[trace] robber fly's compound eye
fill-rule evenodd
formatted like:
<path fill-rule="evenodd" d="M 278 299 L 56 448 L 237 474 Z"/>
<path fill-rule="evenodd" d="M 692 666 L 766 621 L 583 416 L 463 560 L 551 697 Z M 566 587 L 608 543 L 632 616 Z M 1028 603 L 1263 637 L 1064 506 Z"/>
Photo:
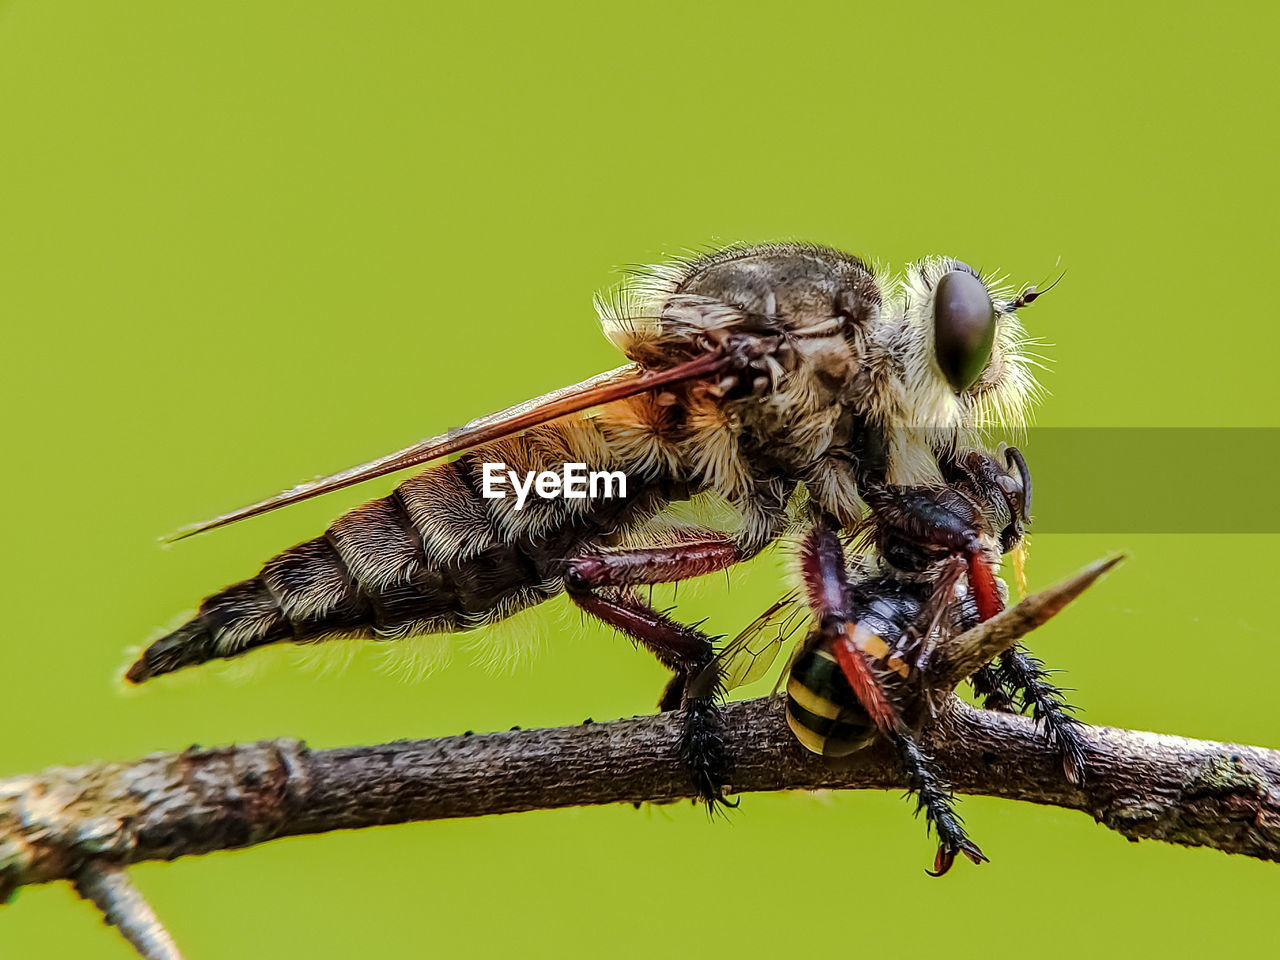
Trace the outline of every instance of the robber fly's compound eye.
<path fill-rule="evenodd" d="M 934 306 L 934 336 L 936 363 L 957 394 L 966 389 L 980 377 L 990 358 L 995 332 L 995 315 L 992 301 L 984 284 L 968 270 L 958 269 L 947 273 L 937 282 Z"/>

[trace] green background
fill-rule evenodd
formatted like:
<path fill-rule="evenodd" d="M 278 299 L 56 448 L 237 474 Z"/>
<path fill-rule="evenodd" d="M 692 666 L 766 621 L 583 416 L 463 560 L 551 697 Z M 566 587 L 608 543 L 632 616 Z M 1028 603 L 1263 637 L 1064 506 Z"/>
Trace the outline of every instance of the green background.
<path fill-rule="evenodd" d="M 11 2 L 0 6 L 0 293 L 4 427 L 0 773 L 286 734 L 323 746 L 602 719 L 650 710 L 663 678 L 654 663 L 602 629 L 550 610 L 537 664 L 495 675 L 467 657 L 413 685 L 388 677 L 366 650 L 339 675 L 313 675 L 274 650 L 253 658 L 255 677 L 209 668 L 122 695 L 115 681 L 126 650 L 281 547 L 317 533 L 339 510 L 387 487 L 349 491 L 162 551 L 157 534 L 616 364 L 588 299 L 624 265 L 718 240 L 813 238 L 895 264 L 940 251 L 1038 283 L 1062 260 L 1068 278 L 1026 318 L 1054 346 L 1039 423 L 1052 426 L 1277 425 L 1276 13 L 1262 4 L 1210 10 L 1204 5 L 671 4 L 117 3 Z M 1273 946 L 1277 868 L 1215 852 L 1125 842 L 1079 814 L 975 798 L 962 811 L 993 863 L 928 880 L 932 846 L 897 794 L 750 796 L 726 824 L 690 807 L 561 811 L 301 839 L 131 871 L 189 956 L 776 956 L 784 954 L 1122 956 Z M 1128 550 L 1131 562 L 1035 640 L 1093 721 L 1277 746 L 1274 536 L 1041 535 L 1033 545 L 1030 579 L 1041 585 L 1110 550 Z M 0 956 L 128 957 L 127 949 L 64 884 L 24 891 L 0 916 Z M 727 591 L 720 580 L 680 594 L 681 613 L 732 630 L 777 594 L 778 560 L 764 558 Z"/>

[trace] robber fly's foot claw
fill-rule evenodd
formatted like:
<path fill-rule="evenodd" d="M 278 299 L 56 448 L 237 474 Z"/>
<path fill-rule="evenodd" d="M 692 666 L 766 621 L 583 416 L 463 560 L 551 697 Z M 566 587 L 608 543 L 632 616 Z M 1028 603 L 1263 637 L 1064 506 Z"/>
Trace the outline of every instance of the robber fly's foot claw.
<path fill-rule="evenodd" d="M 974 864 L 990 862 L 979 847 L 967 838 L 962 837 L 957 840 L 952 840 L 940 842 L 935 856 L 934 869 L 924 871 L 931 877 L 941 877 L 949 871 L 953 864 L 957 853 L 962 853 Z"/>
<path fill-rule="evenodd" d="M 1069 708 L 1061 706 L 1040 712 L 1036 719 L 1042 725 L 1047 739 L 1059 754 L 1064 775 L 1068 783 L 1076 787 L 1082 786 L 1085 780 L 1086 755 L 1082 733 L 1082 724 L 1068 712 Z"/>
<path fill-rule="evenodd" d="M 926 874 L 935 878 L 944 876 L 950 869 L 953 864 L 955 856 L 955 852 L 944 845 L 940 844 L 935 857 L 933 870 L 925 869 Z"/>
<path fill-rule="evenodd" d="M 1076 787 L 1082 787 L 1085 782 L 1085 764 L 1083 752 L 1077 743 L 1060 745 L 1062 766 L 1065 778 L 1070 785 Z"/>
<path fill-rule="evenodd" d="M 1069 722 L 1060 725 L 1058 733 L 1058 748 L 1061 753 L 1064 773 L 1068 782 L 1075 787 L 1083 786 L 1086 778 L 1086 758 L 1080 724 L 1069 717 Z"/>

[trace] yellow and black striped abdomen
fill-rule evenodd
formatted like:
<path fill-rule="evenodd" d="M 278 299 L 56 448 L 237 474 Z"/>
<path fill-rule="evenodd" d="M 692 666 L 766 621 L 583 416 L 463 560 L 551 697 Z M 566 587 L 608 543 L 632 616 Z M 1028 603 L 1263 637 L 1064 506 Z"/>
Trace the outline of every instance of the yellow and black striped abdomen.
<path fill-rule="evenodd" d="M 831 640 L 820 639 L 809 644 L 793 662 L 787 686 L 788 699 L 787 718 L 793 733 L 808 750 L 826 756 L 845 756 L 865 746 L 875 737 L 876 729 L 842 671 L 831 648 Z M 892 655 L 888 643 L 872 629 L 872 625 L 895 626 L 882 610 L 860 622 L 851 635 L 857 648 L 882 670 L 887 680 L 907 679 L 910 669 L 899 657 Z M 903 607 L 905 613 L 913 613 L 914 607 Z"/>
<path fill-rule="evenodd" d="M 876 732 L 874 725 L 861 706 L 831 651 L 829 642 L 822 642 L 803 651 L 792 664 L 787 686 L 787 719 L 790 727 L 801 744 L 812 752 L 826 756 L 846 756 L 865 746 L 874 739 Z"/>

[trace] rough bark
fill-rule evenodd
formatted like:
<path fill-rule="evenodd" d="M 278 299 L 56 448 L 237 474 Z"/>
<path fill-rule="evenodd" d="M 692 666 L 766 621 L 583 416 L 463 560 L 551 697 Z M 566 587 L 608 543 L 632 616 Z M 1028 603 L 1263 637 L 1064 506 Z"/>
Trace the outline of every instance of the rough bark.
<path fill-rule="evenodd" d="M 403 822 L 509 813 L 565 806 L 674 801 L 693 796 L 678 755 L 679 713 L 605 723 L 313 751 L 294 740 L 275 740 L 227 748 L 154 755 L 135 762 L 63 768 L 0 783 L 0 874 L 5 888 L 72 877 L 92 859 L 124 864 L 247 846 L 280 837 Z M 1058 757 L 1027 718 L 982 711 L 955 700 L 925 737 L 958 792 L 1079 809 L 1131 839 L 1155 839 L 1280 861 L 1280 751 L 1104 727 L 1085 727 L 1089 772 L 1083 788 L 1065 782 Z M 890 750 L 869 748 L 837 766 L 799 748 L 785 723 L 779 699 L 767 698 L 728 705 L 724 711 L 735 793 L 822 788 L 902 788 L 901 772 Z"/>

